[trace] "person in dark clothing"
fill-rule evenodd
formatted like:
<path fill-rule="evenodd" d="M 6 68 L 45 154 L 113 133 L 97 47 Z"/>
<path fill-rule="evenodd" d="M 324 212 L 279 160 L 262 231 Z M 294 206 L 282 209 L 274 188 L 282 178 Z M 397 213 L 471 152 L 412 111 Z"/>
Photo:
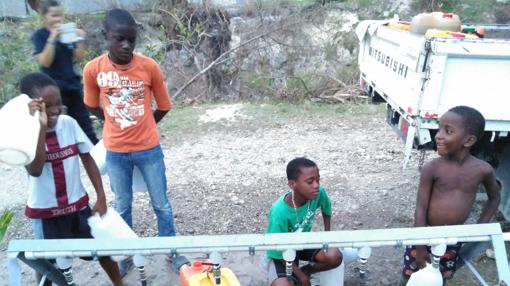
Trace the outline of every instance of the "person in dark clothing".
<path fill-rule="evenodd" d="M 59 87 L 62 98 L 62 102 L 67 108 L 67 113 L 76 120 L 94 145 L 98 140 L 93 128 L 89 113 L 83 102 L 83 89 L 81 81 L 81 76 L 75 70 L 75 62 L 84 59 L 85 55 L 85 47 L 82 41 L 85 36 L 85 32 L 80 29 L 76 29 L 76 42 L 70 43 L 63 43 L 59 41 L 63 16 L 63 10 L 58 1 L 52 0 L 42 2 L 39 9 L 43 20 L 44 26 L 33 33 L 32 40 L 35 50 L 34 54 L 40 66 L 41 72 L 45 73 L 56 81 Z"/>

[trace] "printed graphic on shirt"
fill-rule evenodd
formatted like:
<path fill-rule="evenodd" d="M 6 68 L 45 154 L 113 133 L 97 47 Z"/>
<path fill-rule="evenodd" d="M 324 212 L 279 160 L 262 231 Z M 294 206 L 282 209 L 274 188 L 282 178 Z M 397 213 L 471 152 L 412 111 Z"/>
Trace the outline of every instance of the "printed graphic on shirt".
<path fill-rule="evenodd" d="M 111 118 L 120 125 L 120 129 L 124 129 L 137 124 L 137 119 L 144 115 L 144 85 L 142 80 L 131 80 L 126 76 L 120 76 L 116 71 L 111 71 L 107 72 L 100 72 L 97 76 L 97 81 L 98 85 L 102 90 L 107 89 L 105 95 L 109 105 L 105 107 L 105 110 Z"/>
<path fill-rule="evenodd" d="M 302 232 L 305 227 L 306 226 L 311 224 L 312 222 L 313 224 L 314 213 L 312 210 L 308 210 L 305 215 L 302 219 L 301 222 L 297 221 L 296 222 L 293 227 L 292 226 L 291 232 Z"/>

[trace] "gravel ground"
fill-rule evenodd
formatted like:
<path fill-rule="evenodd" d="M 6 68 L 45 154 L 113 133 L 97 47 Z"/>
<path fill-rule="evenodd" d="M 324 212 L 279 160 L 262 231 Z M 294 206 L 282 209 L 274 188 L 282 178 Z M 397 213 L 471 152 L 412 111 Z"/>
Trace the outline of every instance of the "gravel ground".
<path fill-rule="evenodd" d="M 385 123 L 382 108 L 368 105 L 345 110 L 339 107 L 329 107 L 323 112 L 312 113 L 305 107 L 295 107 L 268 112 L 261 116 L 252 110 L 268 108 L 268 106 L 234 105 L 191 108 L 196 116 L 186 118 L 188 126 L 177 128 L 182 117 L 172 113 L 162 124 L 162 145 L 165 151 L 169 192 L 174 211 L 177 235 L 263 233 L 267 223 L 267 213 L 272 203 L 286 191 L 285 167 L 287 162 L 297 156 L 306 156 L 318 162 L 321 174 L 321 182 L 326 188 L 333 203 L 332 230 L 379 229 L 412 226 L 415 199 L 419 175 L 415 153 L 408 169 L 401 170 L 403 144 Z M 11 238 L 31 238 L 31 225 L 23 216 L 23 206 L 26 199 L 26 176 L 23 169 L 0 165 L 0 208 L 10 207 L 16 214 L 10 231 Z M 369 263 L 369 285 L 396 285 L 400 276 L 403 249 L 375 248 Z M 259 261 L 262 253 L 257 253 L 254 258 L 243 253 L 225 254 L 225 266 L 233 269 L 244 285 L 265 285 Z M 155 219 L 147 193 L 136 193 L 134 200 L 134 229 L 137 234 L 144 237 L 156 235 Z M 177 285 L 176 276 L 170 271 L 162 256 L 148 257 L 147 268 L 150 285 Z M 85 263 L 75 259 L 74 275 L 79 285 L 108 285 L 105 274 L 99 270 L 98 263 Z M 481 255 L 476 261 L 483 275 L 493 284 L 497 279 L 494 261 Z M 478 285 L 471 274 L 463 267 L 450 285 Z M 346 272 L 346 285 L 359 285 L 354 266 L 349 266 Z M 34 284 L 32 270 L 23 266 L 24 284 Z M 126 285 L 138 285 L 136 271 L 132 271 L 125 279 Z M 108 178 L 102 177 L 106 186 L 108 203 L 112 205 L 113 195 L 109 190 Z M 7 272 L 3 271 L 0 281 L 7 281 Z M 480 211 L 480 203 L 476 203 L 473 215 Z M 320 216 L 314 229 L 321 230 Z M 90 187 L 85 174 L 82 179 Z M 432 158 L 435 154 L 428 154 L 426 160 Z M 5 254 L 0 261 L 5 266 Z"/>

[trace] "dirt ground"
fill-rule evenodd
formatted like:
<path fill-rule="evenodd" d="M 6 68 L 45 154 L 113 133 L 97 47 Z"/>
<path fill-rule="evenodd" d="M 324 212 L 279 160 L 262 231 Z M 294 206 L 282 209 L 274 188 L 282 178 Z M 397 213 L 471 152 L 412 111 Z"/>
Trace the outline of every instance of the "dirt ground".
<path fill-rule="evenodd" d="M 297 156 L 306 156 L 316 161 L 320 167 L 321 182 L 331 198 L 333 211 L 332 230 L 379 229 L 412 226 L 414 207 L 419 175 L 416 153 L 406 171 L 401 169 L 403 144 L 386 124 L 382 107 L 363 104 L 317 107 L 306 105 L 294 106 L 237 104 L 191 107 L 174 111 L 161 123 L 162 143 L 166 157 L 169 194 L 173 207 L 178 235 L 263 233 L 267 223 L 267 213 L 272 203 L 286 191 L 285 167 L 287 162 Z M 31 224 L 23 217 L 23 207 L 26 197 L 26 176 L 23 169 L 0 165 L 0 209 L 10 207 L 17 214 L 9 231 L 10 239 L 31 238 Z M 403 250 L 389 247 L 375 248 L 369 262 L 369 279 L 367 285 L 397 285 L 400 277 Z M 234 270 L 243 285 L 266 285 L 260 262 L 263 252 L 251 257 L 246 253 L 225 253 L 225 266 Z M 136 193 L 134 200 L 134 228 L 137 234 L 144 237 L 156 235 L 155 217 L 146 193 Z M 175 274 L 171 272 L 163 257 L 153 256 L 148 258 L 146 268 L 151 285 L 178 285 Z M 108 281 L 96 262 L 87 263 L 75 259 L 74 274 L 77 285 L 108 285 Z M 482 255 L 475 260 L 482 274 L 493 285 L 498 282 L 494 261 Z M 478 285 L 473 275 L 464 266 L 449 285 Z M 345 285 L 359 285 L 355 264 L 347 267 Z M 34 284 L 32 271 L 23 265 L 24 285 Z M 126 285 L 138 285 L 136 271 L 131 271 L 125 279 Z M 103 177 L 106 186 L 109 205 L 112 205 L 113 195 L 109 189 L 107 177 Z M 0 273 L 0 284 L 7 284 L 7 271 Z M 5 269 L 6 261 L 4 244 L 1 262 Z M 478 212 L 482 203 L 476 202 L 473 217 Z M 320 215 L 314 228 L 320 231 Z M 83 180 L 90 189 L 88 179 L 84 175 Z M 436 156 L 430 152 L 425 160 Z"/>

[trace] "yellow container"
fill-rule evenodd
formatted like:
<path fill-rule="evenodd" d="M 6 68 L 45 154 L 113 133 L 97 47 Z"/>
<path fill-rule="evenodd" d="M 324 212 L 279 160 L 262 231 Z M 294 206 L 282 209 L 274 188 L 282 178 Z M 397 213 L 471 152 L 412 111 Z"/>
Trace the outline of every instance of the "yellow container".
<path fill-rule="evenodd" d="M 450 36 L 450 35 L 449 31 L 440 30 L 436 29 L 428 29 L 425 34 L 425 37 L 428 38 L 449 38 Z"/>
<path fill-rule="evenodd" d="M 188 281 L 188 286 L 212 286 L 216 285 L 214 275 L 212 272 L 203 272 L 205 273 L 196 274 L 190 277 Z M 235 275 L 230 269 L 221 267 L 221 282 L 218 286 L 239 286 L 241 285 L 239 281 Z"/>
<path fill-rule="evenodd" d="M 409 25 L 397 22 L 390 22 L 389 21 L 388 26 L 392 28 L 401 30 L 408 31 L 410 26 Z"/>
<path fill-rule="evenodd" d="M 457 32 L 448 31 L 436 29 L 428 29 L 426 33 L 425 32 L 425 37 L 430 38 L 463 38 L 476 39 L 479 37 L 478 36 L 471 34 L 469 34 Z"/>
<path fill-rule="evenodd" d="M 234 273 L 228 268 L 223 267 L 219 270 L 221 270 L 221 283 L 216 285 L 214 275 L 212 271 L 212 266 L 204 264 L 198 261 L 194 261 L 192 265 L 184 265 L 179 269 L 180 275 L 180 280 L 181 286 L 213 286 L 217 285 L 222 286 L 239 286 L 241 285 L 238 279 Z"/>

